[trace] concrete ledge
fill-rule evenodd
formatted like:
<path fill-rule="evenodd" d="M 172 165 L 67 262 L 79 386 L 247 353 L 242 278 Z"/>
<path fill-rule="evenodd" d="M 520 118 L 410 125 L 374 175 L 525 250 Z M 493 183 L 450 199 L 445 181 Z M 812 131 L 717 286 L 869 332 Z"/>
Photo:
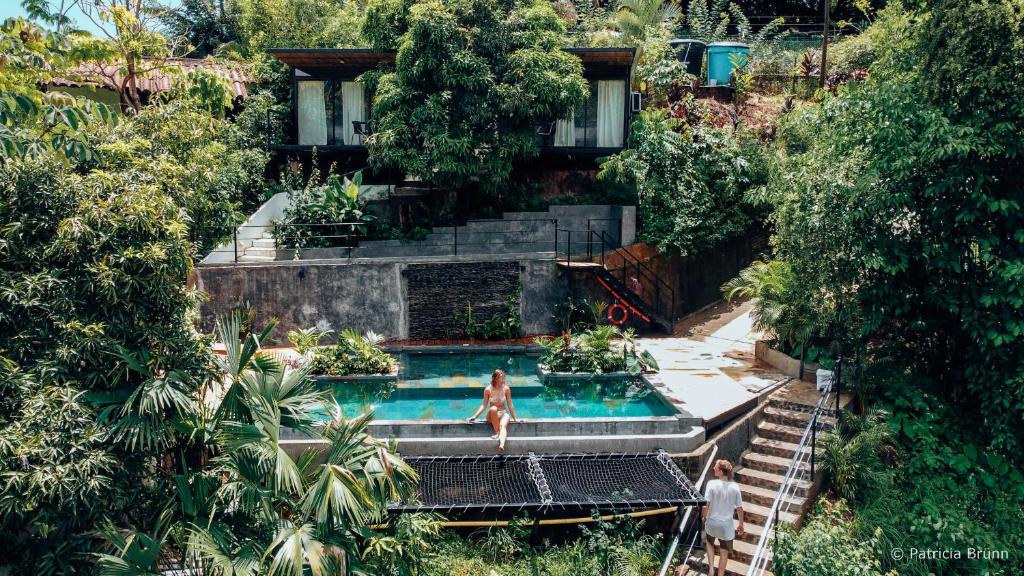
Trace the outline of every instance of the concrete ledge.
<path fill-rule="evenodd" d="M 390 353 L 420 353 L 429 354 L 462 353 L 470 352 L 475 353 L 518 353 L 530 355 L 539 354 L 544 348 L 534 344 L 493 344 L 485 343 L 468 343 L 433 345 L 382 344 L 381 348 Z"/>
<path fill-rule="evenodd" d="M 565 436 L 518 436 L 513 428 L 507 444 L 507 452 L 513 454 L 524 454 L 530 452 L 563 453 L 584 452 L 647 452 L 661 449 L 671 453 L 690 452 L 704 441 L 704 428 L 695 427 L 683 433 L 656 435 Z M 496 441 L 486 435 L 466 438 L 397 438 L 399 452 L 402 456 L 491 454 L 497 452 Z M 281 439 L 280 446 L 291 456 L 296 457 L 308 448 L 322 453 L 329 446 L 326 441 L 318 439 Z"/>
<path fill-rule="evenodd" d="M 635 378 L 642 378 L 642 375 L 633 375 L 627 372 L 620 371 L 605 373 L 591 373 L 583 372 L 579 373 L 571 372 L 552 372 L 539 363 L 536 370 L 542 381 L 546 383 L 550 381 L 568 381 L 572 380 L 576 381 L 583 380 L 598 381 L 619 380 Z"/>
<path fill-rule="evenodd" d="M 767 341 L 761 340 L 755 341 L 755 359 L 774 368 L 780 372 L 792 378 L 798 378 L 808 382 L 814 382 L 816 377 L 815 372 L 819 365 L 812 363 L 805 363 L 802 379 L 800 373 L 800 360 L 789 356 L 771 347 Z"/>

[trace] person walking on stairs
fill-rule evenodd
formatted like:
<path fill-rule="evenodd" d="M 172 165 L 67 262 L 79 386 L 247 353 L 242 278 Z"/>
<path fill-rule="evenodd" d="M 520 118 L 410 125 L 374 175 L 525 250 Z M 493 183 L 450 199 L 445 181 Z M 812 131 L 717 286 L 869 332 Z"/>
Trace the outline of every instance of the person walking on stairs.
<path fill-rule="evenodd" d="M 733 466 L 728 460 L 720 459 L 714 463 L 713 471 L 715 478 L 707 483 L 704 494 L 707 504 L 702 510 L 702 517 L 704 521 L 704 538 L 709 576 L 714 574 L 714 564 L 715 540 L 717 540 L 719 551 L 718 576 L 725 576 L 729 554 L 733 548 L 733 541 L 737 535 L 741 536 L 745 533 L 741 491 L 737 483 L 733 481 Z M 738 514 L 738 526 L 734 526 L 734 514 Z"/>

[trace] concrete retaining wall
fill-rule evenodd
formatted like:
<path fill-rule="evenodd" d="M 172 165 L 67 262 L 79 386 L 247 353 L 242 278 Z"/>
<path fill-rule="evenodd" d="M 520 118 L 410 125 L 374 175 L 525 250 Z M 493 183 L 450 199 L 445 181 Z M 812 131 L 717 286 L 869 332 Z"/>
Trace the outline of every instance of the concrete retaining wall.
<path fill-rule="evenodd" d="M 390 339 L 411 338 L 410 318 L 424 313 L 415 307 L 410 311 L 409 283 L 406 272 L 412 267 L 440 286 L 453 286 L 446 281 L 458 266 L 468 265 L 468 275 L 477 274 L 481 286 L 504 286 L 497 293 L 503 306 L 508 286 L 521 285 L 520 312 L 526 334 L 552 333 L 558 329 L 550 315 L 553 306 L 567 297 L 566 282 L 554 260 L 534 258 L 513 259 L 506 262 L 475 262 L 469 257 L 438 262 L 407 263 L 397 259 L 300 261 L 198 266 L 194 274 L 194 286 L 208 294 L 209 299 L 200 306 L 201 328 L 212 331 L 215 317 L 239 306 L 251 306 L 256 312 L 258 324 L 275 317 L 280 323 L 269 339 L 271 344 L 285 342 L 288 331 L 311 326 L 338 331 L 348 328 L 363 332 L 371 331 Z M 456 289 L 442 306 L 433 306 L 429 314 L 436 319 L 454 319 L 457 310 L 464 310 L 467 300 Z M 432 321 L 417 328 L 416 338 L 445 338 L 444 324 Z M 501 279 L 489 278 L 489 274 L 501 274 Z"/>
<path fill-rule="evenodd" d="M 805 363 L 803 367 L 803 374 L 801 375 L 800 359 L 791 357 L 771 347 L 768 342 L 761 340 L 755 341 L 755 358 L 757 361 L 771 366 L 780 372 L 792 378 L 798 378 L 811 383 L 816 382 L 816 370 L 820 367 L 814 363 Z"/>

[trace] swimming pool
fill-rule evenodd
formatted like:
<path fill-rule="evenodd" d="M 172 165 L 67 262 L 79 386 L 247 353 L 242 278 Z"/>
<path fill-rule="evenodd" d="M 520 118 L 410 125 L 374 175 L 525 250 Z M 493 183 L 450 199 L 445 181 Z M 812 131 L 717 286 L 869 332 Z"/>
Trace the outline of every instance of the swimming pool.
<path fill-rule="evenodd" d="M 445 353 L 417 353 L 405 352 L 398 354 L 401 367 L 397 383 L 367 382 L 331 383 L 334 396 L 346 417 L 352 417 L 373 410 L 376 420 L 400 421 L 465 420 L 480 406 L 484 387 L 489 384 L 492 371 L 498 367 L 506 372 L 518 417 L 525 419 L 599 418 L 631 418 L 675 415 L 675 410 L 641 380 L 578 381 L 544 385 L 536 373 L 537 357 L 525 354 L 461 352 Z"/>

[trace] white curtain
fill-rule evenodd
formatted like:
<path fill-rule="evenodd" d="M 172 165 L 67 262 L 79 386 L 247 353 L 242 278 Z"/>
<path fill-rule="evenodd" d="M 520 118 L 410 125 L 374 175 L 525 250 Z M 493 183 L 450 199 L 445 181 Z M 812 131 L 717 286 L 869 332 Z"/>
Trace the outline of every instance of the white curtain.
<path fill-rule="evenodd" d="M 560 147 L 570 147 L 575 145 L 575 110 L 571 110 L 566 117 L 557 120 L 555 127 L 554 141 L 553 145 Z"/>
<path fill-rule="evenodd" d="M 355 133 L 353 123 L 365 121 L 365 110 L 364 89 L 363 85 L 357 82 L 341 82 L 342 100 L 342 140 L 345 145 L 361 145 L 360 136 Z"/>
<path fill-rule="evenodd" d="M 324 89 L 325 81 L 299 81 L 298 86 L 297 104 L 298 110 L 298 144 L 303 145 L 327 145 L 327 131 L 326 108 Z"/>
<path fill-rule="evenodd" d="M 623 147 L 624 125 L 625 91 L 625 82 L 621 80 L 603 80 L 598 82 L 597 125 L 597 147 Z"/>

